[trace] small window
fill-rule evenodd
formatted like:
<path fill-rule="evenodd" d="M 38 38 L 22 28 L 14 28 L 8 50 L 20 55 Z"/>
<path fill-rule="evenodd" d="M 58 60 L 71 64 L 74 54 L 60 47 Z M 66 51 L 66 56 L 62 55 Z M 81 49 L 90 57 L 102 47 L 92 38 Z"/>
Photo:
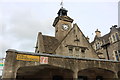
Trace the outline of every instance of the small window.
<path fill-rule="evenodd" d="M 68 47 L 69 49 L 69 53 L 71 53 L 72 55 L 73 51 L 73 47 Z"/>
<path fill-rule="evenodd" d="M 96 44 L 96 49 L 100 49 L 101 45 L 99 42 L 97 43 Z"/>
<path fill-rule="evenodd" d="M 85 49 L 81 49 L 81 52 L 84 53 L 85 53 Z"/>
<path fill-rule="evenodd" d="M 118 53 L 120 53 L 120 50 L 118 50 Z"/>
<path fill-rule="evenodd" d="M 119 58 L 120 56 L 120 50 L 118 50 Z"/>
<path fill-rule="evenodd" d="M 109 39 L 110 43 L 112 43 L 112 40 L 110 36 Z"/>
<path fill-rule="evenodd" d="M 115 36 L 113 34 L 112 37 L 113 42 L 115 42 Z"/>
<path fill-rule="evenodd" d="M 114 51 L 116 60 L 119 61 L 119 56 L 117 51 Z"/>
<path fill-rule="evenodd" d="M 119 39 L 118 33 L 115 33 L 116 39 L 117 42 Z"/>

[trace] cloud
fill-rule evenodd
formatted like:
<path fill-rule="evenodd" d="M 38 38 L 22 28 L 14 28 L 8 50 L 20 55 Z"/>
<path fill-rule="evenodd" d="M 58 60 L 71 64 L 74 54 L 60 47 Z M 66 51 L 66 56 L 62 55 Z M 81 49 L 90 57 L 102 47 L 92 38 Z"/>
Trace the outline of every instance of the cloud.
<path fill-rule="evenodd" d="M 60 2 L 62 0 L 1 0 L 1 2 Z M 120 0 L 64 0 L 64 2 L 118 2 Z"/>
<path fill-rule="evenodd" d="M 1 32 L 0 30 L 1 35 L 0 36 L 1 40 L 0 38 L 0 45 L 1 43 L 0 50 L 1 56 L 5 55 L 5 51 L 10 48 L 13 49 L 15 49 L 25 51 L 30 51 L 34 52 L 34 48 L 36 43 L 37 35 L 39 31 L 43 33 L 43 34 L 50 35 L 54 35 L 54 29 L 51 24 L 53 19 L 49 18 L 50 19 L 44 19 L 37 16 L 39 15 L 34 15 L 36 14 L 32 11 L 31 13 L 31 9 L 27 8 L 23 9 L 23 7 L 16 8 L 12 8 L 8 9 L 9 7 L 8 5 L 7 9 L 8 11 L 3 11 L 4 15 L 3 14 L 4 22 L 1 23 L 4 24 L 0 27 L 2 30 Z M 9 11 L 13 11 L 10 13 L 6 13 Z"/>
<path fill-rule="evenodd" d="M 5 39 L 4 40 L 1 36 L 0 39 L 0 58 L 6 55 L 5 54 L 6 49 L 10 47 L 10 46 L 9 42 Z"/>
<path fill-rule="evenodd" d="M 10 35 L 17 37 L 15 38 L 26 39 L 30 39 L 35 37 L 33 36 L 35 36 L 37 32 L 41 31 L 45 33 L 46 34 L 50 34 L 48 33 L 53 31 L 51 24 L 52 23 L 52 19 L 48 19 L 42 20 L 35 16 L 29 11 L 20 12 L 22 11 L 18 12 L 20 11 L 17 12 L 16 10 L 15 14 L 11 15 L 11 19 L 9 21 L 9 25 L 11 25 L 8 31 L 7 32 L 8 34 L 12 34 Z M 51 29 L 48 29 L 49 28 Z"/>
<path fill-rule="evenodd" d="M 45 3 L 28 3 L 30 0 L 12 0 L 3 0 L 9 3 L 4 3 L 0 5 L 0 11 L 2 7 L 2 11 L 0 13 L 0 35 L 1 39 L 0 44 L 2 44 L 2 48 L 3 46 L 5 49 L 1 50 L 5 52 L 5 50 L 9 48 L 14 48 L 19 50 L 30 51 L 34 51 L 35 44 L 37 37 L 38 32 L 41 32 L 46 35 L 54 35 L 54 29 L 52 26 L 53 21 L 56 13 L 53 9 L 57 9 L 58 10 L 53 4 Z M 71 7 L 70 7 L 72 11 L 68 11 L 71 13 L 73 12 L 75 18 L 76 15 L 75 21 L 76 20 L 78 24 L 82 25 L 81 29 L 85 34 L 85 30 L 87 35 L 89 35 L 90 34 L 88 30 L 86 30 L 86 27 L 90 26 L 89 23 L 92 24 L 90 20 L 94 18 L 95 17 L 94 21 L 93 19 L 93 24 L 97 24 L 98 25 L 96 21 L 97 21 L 95 15 L 93 16 L 91 15 L 92 18 L 87 19 L 89 18 L 86 15 L 89 15 L 90 13 L 89 14 L 85 14 L 85 13 L 89 13 L 84 11 L 84 10 L 89 11 L 90 7 L 88 9 L 88 5 L 86 6 L 86 10 L 85 8 L 85 7 L 80 8 L 82 6 L 78 6 L 81 4 L 72 4 L 73 6 Z M 97 25 L 91 25 L 91 26 L 90 32 L 95 30 L 91 30 L 92 29 L 94 29 L 94 27 L 92 27 Z M 12 1 L 14 2 L 17 1 L 21 1 L 21 3 L 12 3 Z M 76 0 L 73 2 L 80 1 L 84 1 L 82 0 Z M 40 2 L 45 1 L 43 0 L 39 0 Z M 93 11 L 94 13 L 98 8 L 94 10 Z M 32 0 L 31 1 L 36 2 L 36 0 Z M 51 0 L 45 0 L 49 2 Z M 67 0 L 63 1 L 65 2 L 69 0 Z M 100 8 L 98 12 L 99 15 Z M 68 1 L 73 1 L 74 0 L 70 0 Z M 108 1 L 108 2 L 110 1 L 106 0 L 104 1 Z M 24 2 L 25 1 L 27 1 L 27 3 Z M 75 7 L 79 7 L 79 11 L 78 8 Z M 109 8 L 112 10 L 114 9 Z M 109 12 L 111 12 L 107 10 L 109 9 L 106 10 Z M 85 21 L 85 17 L 86 16 L 86 19 Z M 114 12 L 113 10 L 112 14 Z M 80 16 L 81 19 L 79 19 Z M 83 19 L 81 18 L 84 17 Z M 98 22 L 100 23 L 99 20 Z M 54 0 L 56 1 L 58 0 Z M 86 1 L 88 0 L 84 0 Z M 112 0 L 114 1 L 116 0 Z M 71 6 L 71 4 L 69 5 Z M 78 17 L 78 21 L 77 20 Z M 106 21 L 105 23 L 107 23 Z M 1 53 L 3 53 L 2 51 Z M 57 3 L 56 4 L 57 6 Z M 101 6 L 100 7 L 101 9 Z M 83 15 L 82 13 L 83 12 Z M 88 20 L 88 23 L 87 21 Z"/>

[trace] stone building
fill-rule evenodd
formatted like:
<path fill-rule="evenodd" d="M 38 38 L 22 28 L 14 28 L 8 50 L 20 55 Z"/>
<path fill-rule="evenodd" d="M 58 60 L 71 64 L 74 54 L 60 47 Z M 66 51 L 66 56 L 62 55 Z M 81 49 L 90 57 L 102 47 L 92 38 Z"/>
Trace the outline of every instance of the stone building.
<path fill-rule="evenodd" d="M 107 34 L 103 36 L 101 36 L 101 33 L 98 29 L 95 31 L 96 35 L 93 42 L 91 43 L 94 49 L 99 57 L 99 58 L 111 60 L 120 61 L 120 27 L 117 27 L 117 25 L 115 25 L 110 28 L 110 32 Z"/>
<path fill-rule="evenodd" d="M 85 37 L 85 36 L 80 29 L 77 24 L 73 24 L 73 19 L 66 15 L 68 11 L 62 7 L 58 12 L 58 16 L 55 19 L 53 23 L 53 27 L 55 27 L 55 37 L 51 36 L 43 35 L 40 31 L 38 34 L 36 46 L 35 53 L 30 52 L 26 52 L 14 50 L 10 49 L 6 51 L 7 55 L 6 54 L 5 64 L 2 76 L 2 79 L 15 79 L 20 80 L 24 79 L 37 80 L 77 80 L 75 79 L 82 80 L 119 80 L 120 78 L 120 62 L 111 60 L 100 59 L 100 57 L 93 48 L 91 44 L 89 42 L 87 37 Z"/>
<path fill-rule="evenodd" d="M 87 39 L 84 35 L 80 29 L 77 24 L 72 24 L 73 20 L 74 19 L 72 19 L 68 16 L 67 15 L 67 10 L 63 8 L 62 8 L 58 11 L 58 15 L 55 19 L 53 25 L 54 28 L 55 26 L 55 37 L 51 36 L 42 35 L 42 34 L 43 33 L 39 32 L 37 40 L 36 48 L 35 52 L 37 53 L 41 52 L 39 53 L 46 53 L 55 54 L 67 56 L 72 56 L 82 58 L 94 58 L 98 59 L 98 57 L 92 47 L 89 43 Z"/>

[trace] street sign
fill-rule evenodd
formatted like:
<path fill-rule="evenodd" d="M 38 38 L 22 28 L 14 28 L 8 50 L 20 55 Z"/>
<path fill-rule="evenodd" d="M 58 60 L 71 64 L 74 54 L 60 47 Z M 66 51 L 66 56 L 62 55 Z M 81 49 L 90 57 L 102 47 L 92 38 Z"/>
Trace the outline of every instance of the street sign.
<path fill-rule="evenodd" d="M 40 56 L 40 64 L 48 64 L 48 57 Z"/>
<path fill-rule="evenodd" d="M 0 63 L 0 66 L 4 66 L 4 63 Z"/>
<path fill-rule="evenodd" d="M 40 62 L 40 64 L 48 64 L 48 57 L 40 56 L 29 55 L 21 54 L 17 54 L 16 60 L 17 59 L 18 60 L 25 61 L 29 61 Z"/>
<path fill-rule="evenodd" d="M 21 54 L 17 54 L 17 55 L 16 59 L 19 60 L 26 61 L 30 61 L 39 62 L 40 60 L 39 59 L 40 57 L 39 56 L 29 55 Z"/>

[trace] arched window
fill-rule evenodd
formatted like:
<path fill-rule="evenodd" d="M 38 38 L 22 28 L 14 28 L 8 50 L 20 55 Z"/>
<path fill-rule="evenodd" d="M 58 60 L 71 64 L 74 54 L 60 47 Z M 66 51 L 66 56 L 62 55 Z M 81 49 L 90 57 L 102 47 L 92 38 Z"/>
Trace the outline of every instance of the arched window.
<path fill-rule="evenodd" d="M 96 42 L 96 50 L 101 48 L 101 45 L 99 41 L 97 44 Z"/>
<path fill-rule="evenodd" d="M 119 39 L 118 33 L 115 33 L 116 39 L 117 42 Z"/>
<path fill-rule="evenodd" d="M 116 42 L 115 37 L 113 33 L 112 38 L 113 42 L 115 42 L 115 40 Z"/>
<path fill-rule="evenodd" d="M 120 57 L 118 52 L 120 51 L 114 51 L 115 59 L 117 61 L 119 61 L 119 57 Z"/>

